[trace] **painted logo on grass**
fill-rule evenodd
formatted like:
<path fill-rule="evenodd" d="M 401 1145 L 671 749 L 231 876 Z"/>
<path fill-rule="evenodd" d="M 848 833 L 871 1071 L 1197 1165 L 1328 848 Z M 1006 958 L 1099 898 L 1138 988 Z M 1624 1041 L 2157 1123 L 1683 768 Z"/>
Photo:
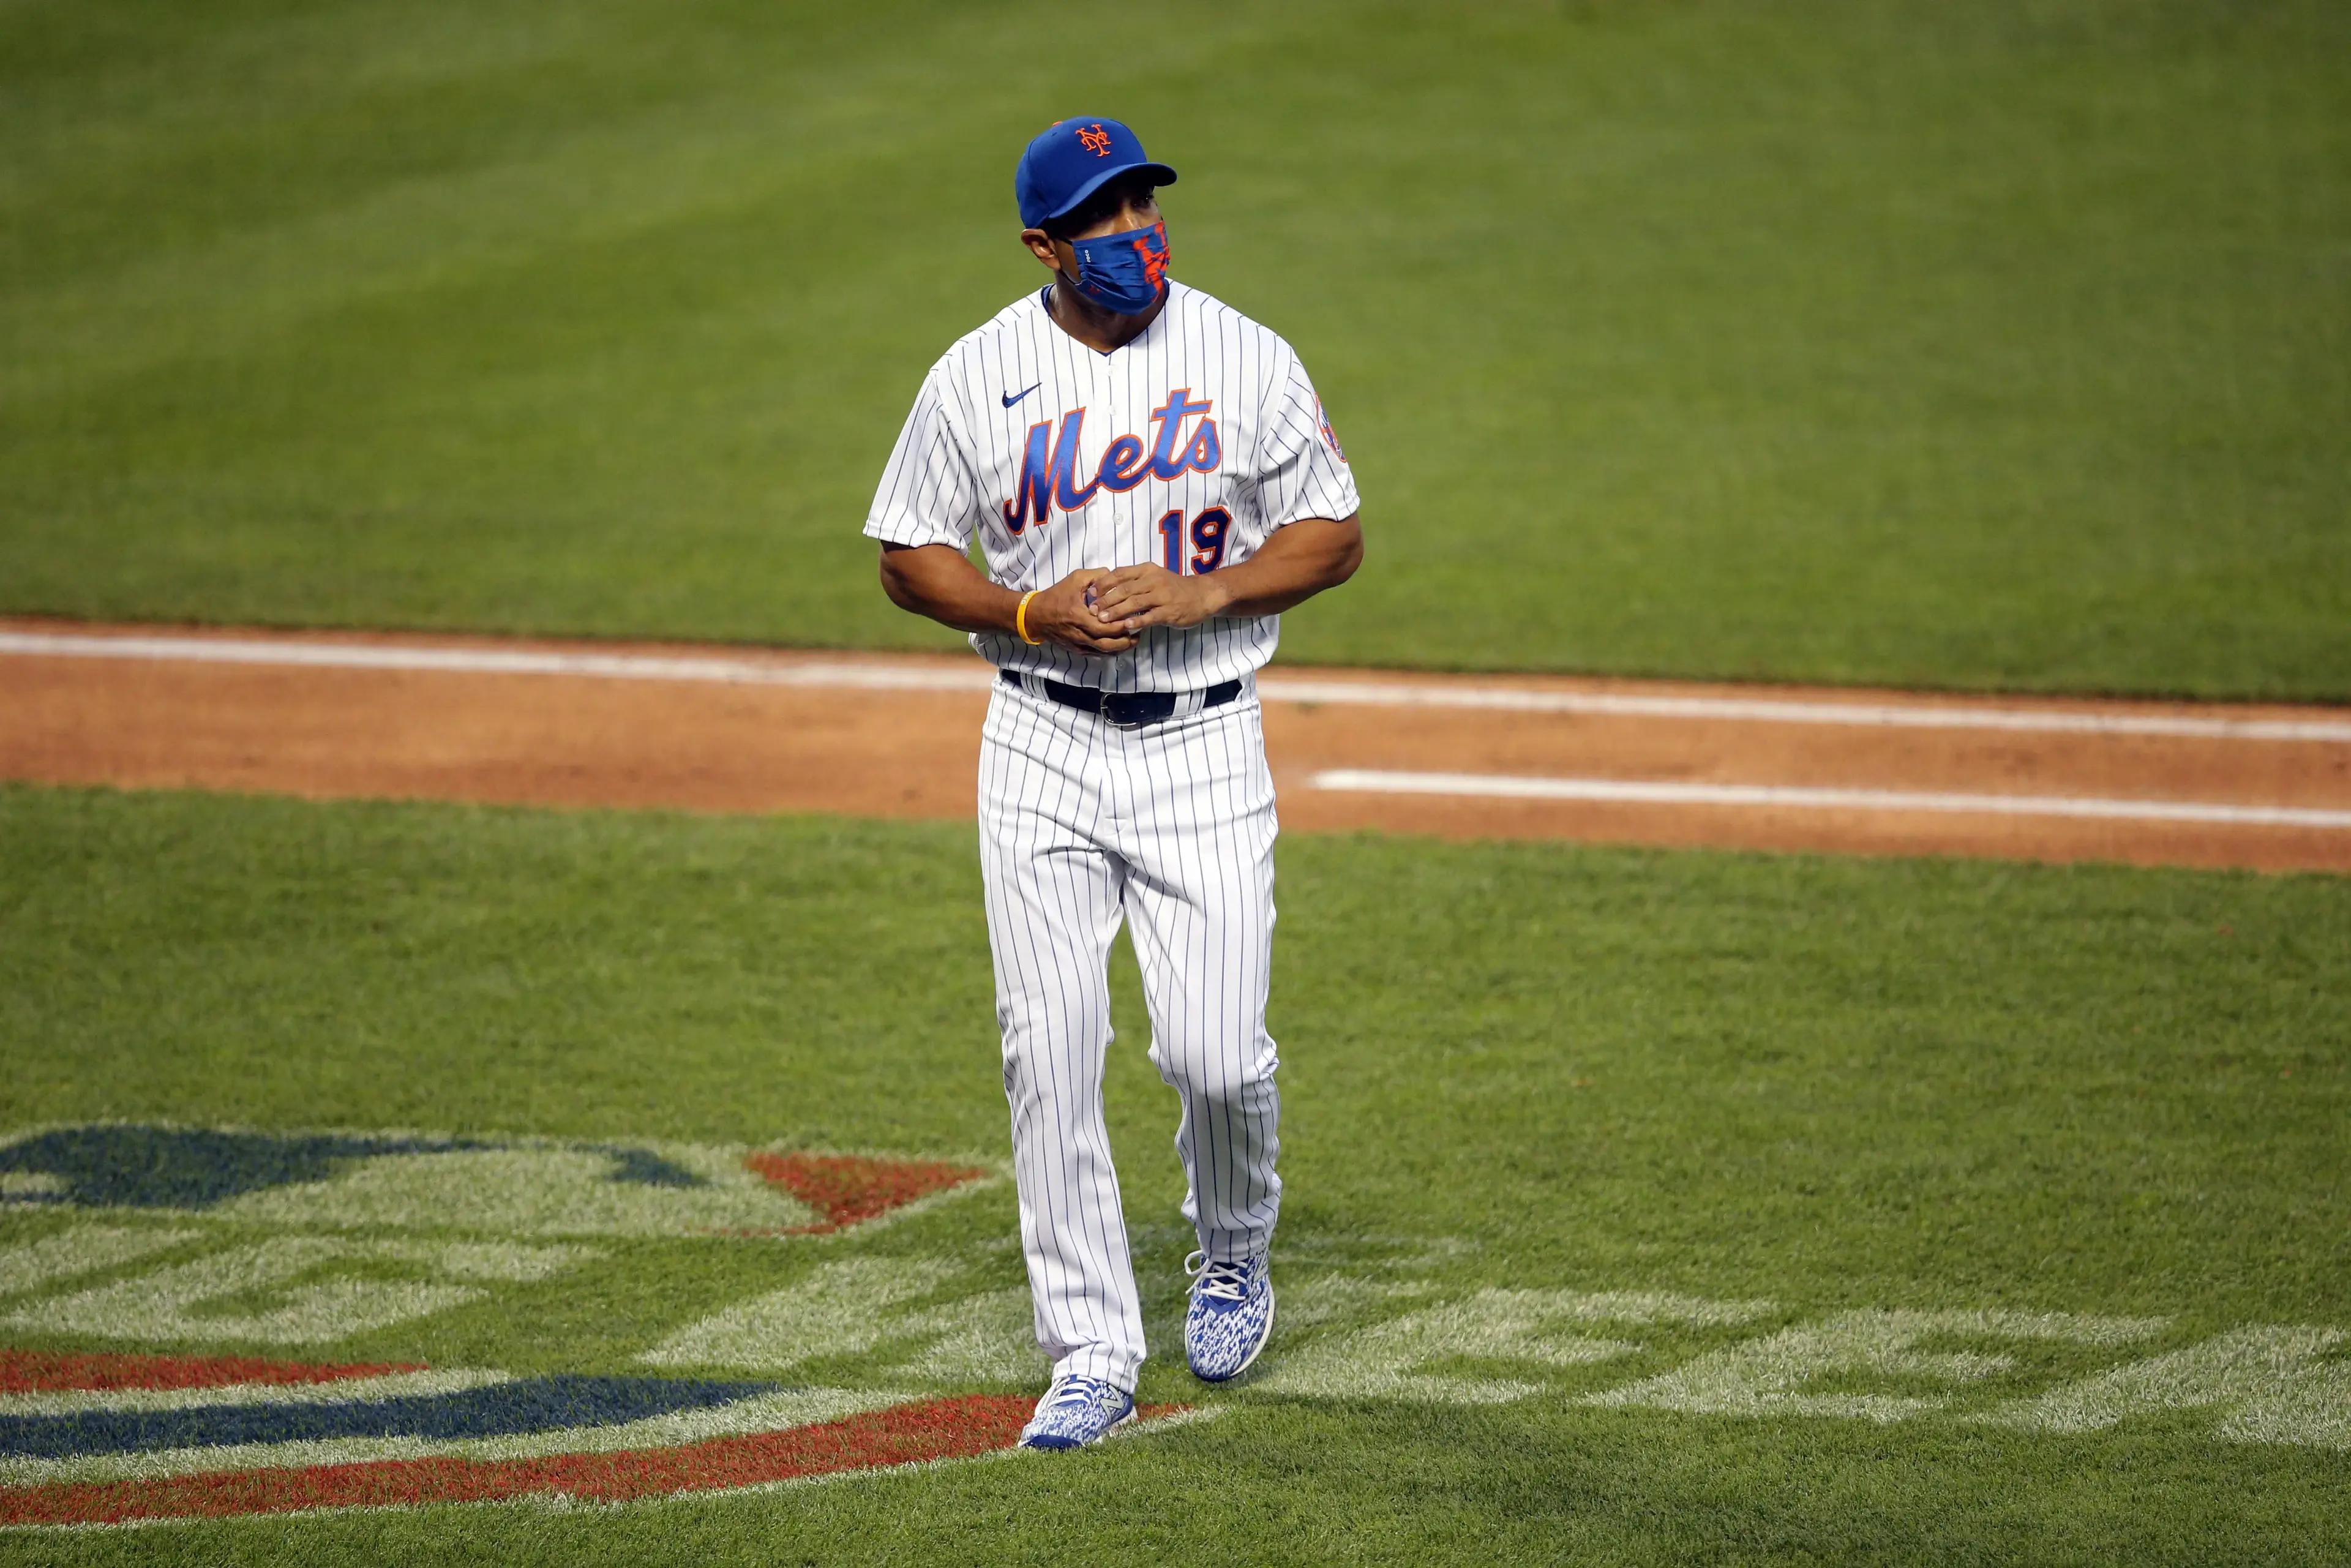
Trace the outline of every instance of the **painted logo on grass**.
<path fill-rule="evenodd" d="M 562 1495 L 609 1500 L 724 1490 L 995 1450 L 1009 1444 L 1046 1373 L 1008 1235 L 995 1249 L 949 1222 L 867 1245 L 861 1235 L 993 1179 L 982 1167 L 913 1158 L 672 1144 L 100 1126 L 50 1129 L 0 1142 L 0 1215 L 17 1233 L 0 1251 L 0 1330 L 22 1336 L 0 1359 L 0 1525 L 97 1524 L 232 1513 Z M 2351 1333 L 2318 1323 L 2179 1324 L 2173 1318 L 2003 1309 L 1798 1307 L 1557 1281 L 1508 1286 L 1452 1281 L 1468 1249 L 1441 1242 L 1290 1237 L 1276 1256 L 1283 1311 L 1274 1343 L 1249 1377 L 1205 1399 L 1473 1406 L 1543 1400 L 1608 1420 L 1813 1419 L 1952 1425 L 2059 1437 L 2183 1418 L 2215 1440 L 2351 1449 Z M 726 1274 L 741 1283 L 680 1301 L 590 1375 L 427 1365 L 423 1321 L 468 1303 L 496 1302 L 527 1326 L 532 1296 L 631 1256 L 705 1255 L 712 1243 L 775 1262 Z M 1149 1323 L 1155 1349 L 1173 1343 L 1175 1317 Z M 1175 1235 L 1143 1249 L 1178 1257 Z"/>
<path fill-rule="evenodd" d="M 101 1124 L 45 1130 L 0 1144 L 0 1204 L 141 1210 L 305 1229 L 397 1228 L 483 1232 L 508 1238 L 822 1234 L 869 1222 L 993 1176 L 987 1169 L 944 1162 L 688 1144 L 433 1136 L 406 1134 L 290 1133 Z"/>
<path fill-rule="evenodd" d="M 169 1343 L 320 1345 L 393 1326 L 576 1270 L 605 1256 L 600 1238 L 724 1238 L 754 1240 L 826 1236 L 872 1226 L 994 1179 L 983 1166 L 889 1156 L 699 1145 L 100 1125 L 46 1129 L 0 1143 L 0 1212 L 99 1211 L 103 1217 L 0 1252 L 0 1301 L 152 1259 L 144 1270 L 0 1305 L 0 1324 L 46 1333 Z"/>
<path fill-rule="evenodd" d="M 841 1390 L 794 1390 L 768 1383 L 643 1377 L 509 1376 L 496 1373 L 159 1357 L 0 1355 L 0 1527 L 107 1525 L 319 1510 L 508 1500 L 548 1496 L 601 1502 L 765 1487 L 828 1475 L 983 1455 L 1009 1448 L 1029 1412 L 1027 1397 L 983 1395 L 914 1400 Z"/>
<path fill-rule="evenodd" d="M 573 1271 L 605 1256 L 600 1239 L 728 1239 L 757 1246 L 862 1229 L 987 1183 L 996 1173 L 973 1165 L 883 1155 L 665 1143 L 100 1124 L 44 1129 L 0 1142 L 0 1213 L 89 1216 L 0 1252 L 0 1325 L 41 1335 L 239 1347 L 225 1356 L 0 1350 L 0 1525 L 98 1524 L 254 1512 L 563 1495 L 601 1500 L 735 1488 L 999 1450 L 1017 1436 L 1030 1397 L 996 1391 L 926 1396 L 900 1391 L 795 1387 L 769 1376 L 520 1376 L 403 1363 L 300 1362 L 242 1353 L 246 1347 L 321 1345 L 390 1328 Z M 1007 1334 L 991 1318 L 989 1333 L 935 1366 L 1007 1369 Z"/>

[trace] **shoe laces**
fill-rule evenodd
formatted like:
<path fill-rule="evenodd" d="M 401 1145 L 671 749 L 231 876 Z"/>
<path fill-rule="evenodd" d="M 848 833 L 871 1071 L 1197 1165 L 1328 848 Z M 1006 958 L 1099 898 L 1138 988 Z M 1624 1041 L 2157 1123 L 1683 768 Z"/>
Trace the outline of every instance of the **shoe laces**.
<path fill-rule="evenodd" d="M 1054 1406 L 1084 1406 L 1093 1403 L 1098 1389 L 1102 1385 L 1096 1380 L 1081 1376 L 1071 1376 L 1058 1380 L 1048 1392 L 1046 1403 Z"/>
<path fill-rule="evenodd" d="M 1245 1300 L 1253 1265 L 1241 1261 L 1211 1261 L 1203 1251 L 1195 1251 L 1186 1259 L 1185 1272 L 1195 1280 L 1194 1295 L 1225 1301 L 1238 1302 Z"/>

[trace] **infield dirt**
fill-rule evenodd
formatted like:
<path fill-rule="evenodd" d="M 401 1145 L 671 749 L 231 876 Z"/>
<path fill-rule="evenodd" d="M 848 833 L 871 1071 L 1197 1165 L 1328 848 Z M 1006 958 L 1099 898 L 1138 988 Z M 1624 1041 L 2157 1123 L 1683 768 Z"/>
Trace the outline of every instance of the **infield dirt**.
<path fill-rule="evenodd" d="M 2174 803 L 2340 813 L 2351 806 L 2351 716 L 2335 709 L 1933 696 L 1888 692 L 1539 677 L 1408 675 L 1322 669 L 1269 673 L 1264 721 L 1285 827 L 1871 853 L 1941 854 L 2351 872 L 2351 830 L 2329 826 L 1903 808 L 1906 795 L 2017 797 L 2082 803 Z M 971 816 L 987 671 L 969 657 L 784 653 L 695 646 L 186 630 L 130 627 L 19 620 L 0 622 L 17 645 L 0 660 L 0 777 L 36 782 L 538 804 L 946 818 Z M 1865 808 L 1514 799 L 1322 788 L 1316 780 L 1338 770 L 1882 791 L 1894 797 Z M 737 676 L 516 673 L 474 667 L 524 650 L 645 662 L 722 660 Z M 1549 712 L 1453 704 L 1473 700 L 1598 696 L 1720 700 L 1728 714 Z M 356 647 L 434 653 L 447 668 L 343 667 L 298 663 L 308 650 Z M 2005 727 L 2001 715 L 2148 721 L 2203 734 Z M 2313 727 L 2321 738 L 2270 738 L 2244 728 L 2264 723 Z M 1852 722 L 1837 710 L 1892 710 L 1896 722 Z M 1831 712 L 1814 720 L 1788 717 L 1787 703 Z M 235 645 L 235 662 L 204 656 L 202 645 Z"/>

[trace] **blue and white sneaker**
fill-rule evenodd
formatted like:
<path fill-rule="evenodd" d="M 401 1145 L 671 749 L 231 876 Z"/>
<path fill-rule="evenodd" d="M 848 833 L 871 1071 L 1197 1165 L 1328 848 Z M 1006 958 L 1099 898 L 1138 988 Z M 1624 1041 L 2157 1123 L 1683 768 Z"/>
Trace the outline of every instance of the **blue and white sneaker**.
<path fill-rule="evenodd" d="M 1268 1260 L 1262 1256 L 1246 1262 L 1212 1262 L 1196 1250 L 1186 1261 L 1186 1272 L 1194 1278 L 1186 1323 L 1186 1360 L 1194 1375 L 1204 1381 L 1219 1384 L 1238 1376 L 1256 1360 L 1269 1338 L 1276 1308 Z"/>
<path fill-rule="evenodd" d="M 1021 1432 L 1019 1448 L 1053 1450 L 1077 1448 L 1096 1442 L 1135 1416 L 1132 1395 L 1102 1379 L 1073 1375 L 1057 1378 L 1040 1400 L 1032 1417 Z"/>

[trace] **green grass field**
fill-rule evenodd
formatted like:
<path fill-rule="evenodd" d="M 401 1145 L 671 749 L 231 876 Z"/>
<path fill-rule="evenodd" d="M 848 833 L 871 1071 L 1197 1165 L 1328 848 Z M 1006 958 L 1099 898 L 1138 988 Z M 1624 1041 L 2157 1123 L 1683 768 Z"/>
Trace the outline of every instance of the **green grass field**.
<path fill-rule="evenodd" d="M 857 527 L 913 388 L 944 346 L 1040 277 L 1012 243 L 1008 171 L 1023 140 L 1068 111 L 1123 116 L 1186 177 L 1166 198 L 1181 276 L 1283 330 L 1312 367 L 1366 493 L 1371 563 L 1286 628 L 1290 658 L 1373 663 L 2351 701 L 2351 10 L 2322 0 L 1886 0 L 1109 8 L 878 0 L 852 9 L 631 0 L 535 6 L 11 0 L 0 30 L 0 612 L 939 647 L 952 640 L 883 601 Z M 539 1502 L 0 1537 L 6 1563 L 1711 1563 L 2351 1562 L 2351 879 L 1433 842 L 1368 836 L 1285 840 L 1272 1025 L 1284 1051 L 1282 1319 L 1258 1373 L 1210 1392 L 1169 1364 L 1189 1235 L 1132 963 L 1121 949 L 1109 1103 L 1155 1348 L 1141 1393 L 1210 1416 L 1057 1462 L 1015 1457 L 749 1495 L 605 1508 Z M 451 1134 L 536 1170 L 638 1150 L 828 1149 L 1001 1167 L 1008 1140 L 970 827 L 356 804 L 0 787 L 0 1134 L 111 1124 Z M 428 1205 L 343 1210 L 289 1179 L 210 1210 L 78 1209 L 0 1137 L 0 1351 L 256 1353 L 543 1375 L 760 1376 L 872 1400 L 1038 1387 L 1008 1183 L 975 1183 L 885 1224 L 789 1241 L 672 1230 L 486 1243 Z M 265 1343 L 223 1328 L 322 1301 L 407 1303 Z M 789 1356 L 742 1315 L 772 1297 L 799 1303 Z M 0 1504 L 28 1473 L 23 1444 L 0 1449 Z"/>
<path fill-rule="evenodd" d="M 537 6 L 15 0 L 0 27 L 0 610 L 90 616 L 675 635 L 867 647 L 944 641 L 882 601 L 857 524 L 918 377 L 943 347 L 1037 279 L 1012 239 L 1008 171 L 1024 139 L 1063 112 L 1117 112 L 1187 175 L 1168 199 L 1181 276 L 1284 330 L 1313 366 L 1366 492 L 1372 562 L 1351 590 L 1290 629 L 1303 660 L 2346 699 L 2351 688 L 2351 13 L 2327 0 L 1581 5 L 1202 6 L 1144 22 L 1124 8 L 881 1 L 852 9 L 612 0 Z"/>
<path fill-rule="evenodd" d="M 1198 1552 L 1206 1531 L 1232 1561 L 2327 1563 L 2351 1552 L 2351 1477 L 2340 1445 L 2225 1441 L 2210 1411 L 2175 1410 L 2085 1433 L 2020 1431 L 1971 1419 L 2109 1364 L 2120 1352 L 2008 1343 L 2012 1363 L 1912 1421 L 1707 1415 L 1576 1402 L 1734 1343 L 1754 1329 L 1653 1327 L 1636 1356 L 1592 1366 L 1437 1358 L 1445 1377 L 1532 1379 L 1529 1396 L 1489 1406 L 1350 1393 L 1345 1347 L 1411 1310 L 1476 1311 L 1486 1291 L 1658 1291 L 1773 1305 L 1763 1329 L 1867 1309 L 1995 1309 L 2166 1320 L 2143 1350 L 2165 1354 L 2249 1323 L 2341 1324 L 2351 1291 L 2351 1168 L 2345 1147 L 2351 884 L 2335 879 L 1304 838 L 1285 844 L 1274 1028 L 1285 1049 L 1287 1199 L 1279 1260 L 1295 1312 L 1259 1385 L 1217 1395 L 1155 1361 L 1144 1393 L 1220 1408 L 1218 1419 L 1062 1461 L 996 1462 L 745 1498 L 576 1512 L 473 1508 L 6 1540 L 9 1561 L 1032 1562 Z M 0 1099 L 13 1125 L 109 1120 L 803 1143 L 997 1160 L 1004 1134 L 973 852 L 963 827 L 558 813 L 24 789 L 0 791 Z M 620 1371 L 687 1320 L 846 1258 L 952 1260 L 964 1291 L 1019 1291 L 1009 1190 L 999 1186 L 879 1231 L 780 1251 L 721 1239 L 621 1243 L 600 1266 L 318 1352 L 508 1368 Z M 1172 1102 L 1144 1061 L 1138 993 L 1123 963 L 1110 1103 L 1160 1344 L 1179 1302 Z M 1923 1375 L 1859 1375 L 1823 1387 L 1949 1394 Z M 826 1364 L 835 1380 L 904 1378 L 879 1354 Z M 14 1210 L 5 1244 L 54 1232 L 60 1217 Z M 11 1332 L 15 1344 L 104 1350 L 112 1341 Z M 1283 1387 L 1289 1373 L 1338 1364 L 1336 1385 Z"/>

